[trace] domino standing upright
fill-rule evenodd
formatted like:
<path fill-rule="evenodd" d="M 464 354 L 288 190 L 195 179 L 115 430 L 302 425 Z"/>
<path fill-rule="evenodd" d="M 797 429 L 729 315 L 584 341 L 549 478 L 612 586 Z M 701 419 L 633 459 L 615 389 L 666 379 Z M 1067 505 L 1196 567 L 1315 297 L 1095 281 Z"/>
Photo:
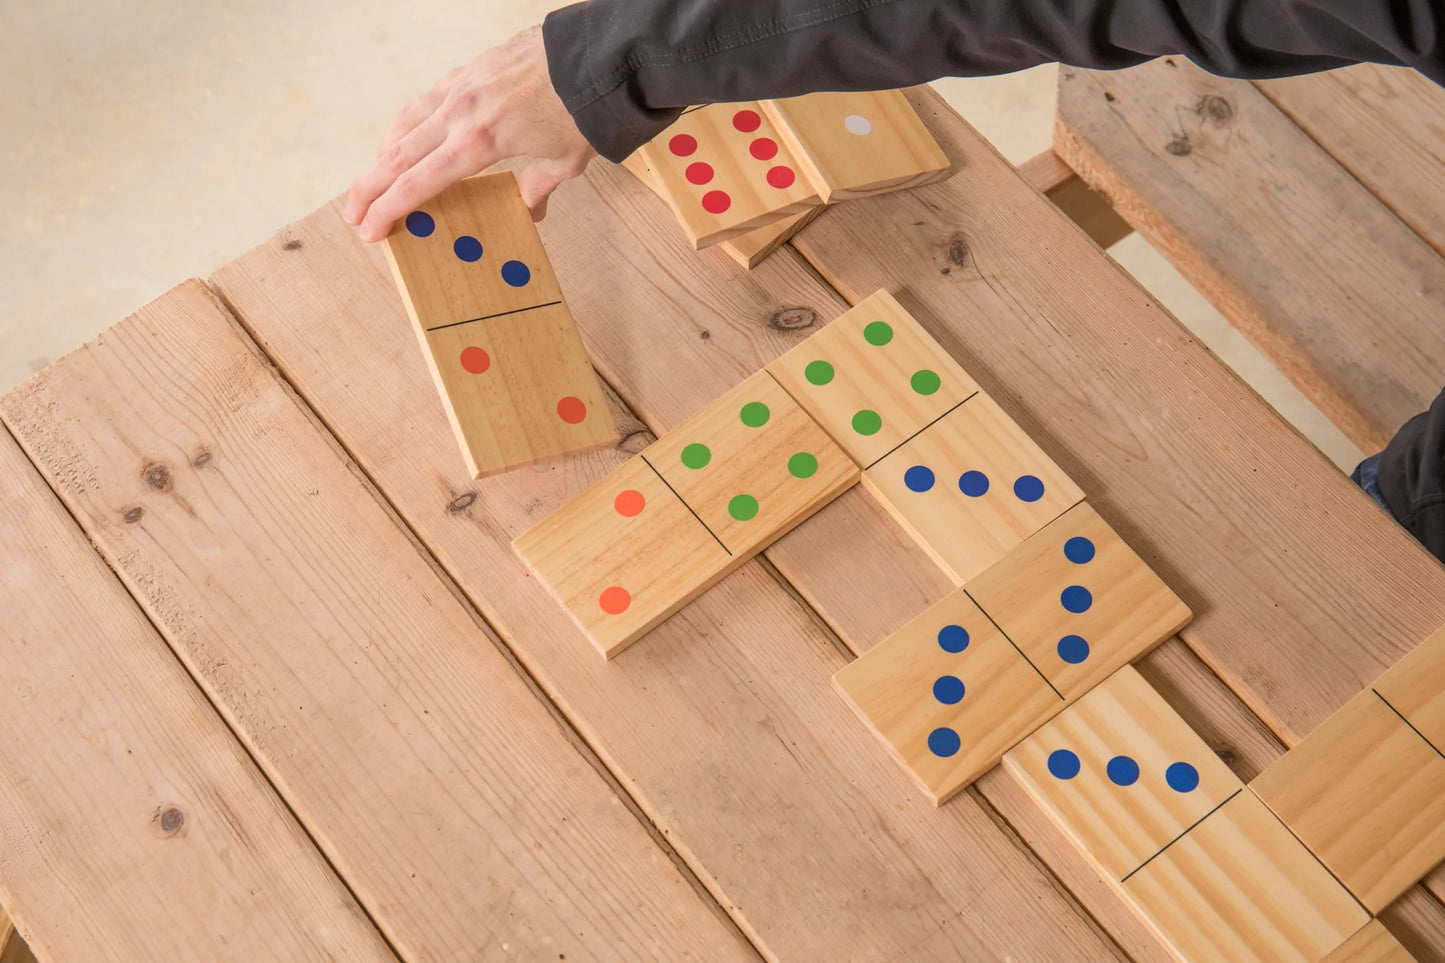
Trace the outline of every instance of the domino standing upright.
<path fill-rule="evenodd" d="M 619 438 L 599 383 L 563 299 L 562 292 L 512 173 L 504 172 L 465 179 L 401 221 L 382 245 L 471 474 L 481 476 L 555 455 L 610 444 Z"/>

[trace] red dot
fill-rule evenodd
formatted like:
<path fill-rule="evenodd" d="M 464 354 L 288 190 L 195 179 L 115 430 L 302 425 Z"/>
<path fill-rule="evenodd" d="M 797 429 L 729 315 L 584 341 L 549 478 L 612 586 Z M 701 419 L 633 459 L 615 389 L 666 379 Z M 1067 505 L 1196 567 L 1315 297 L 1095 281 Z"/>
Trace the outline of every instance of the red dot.
<path fill-rule="evenodd" d="M 731 198 L 725 191 L 714 190 L 706 193 L 702 199 L 702 205 L 707 212 L 714 214 L 720 214 L 726 211 L 731 205 Z"/>
<path fill-rule="evenodd" d="M 634 517 L 640 514 L 645 506 L 645 498 L 640 491 L 630 489 L 619 492 L 614 501 L 614 506 L 619 515 L 626 517 Z"/>
<path fill-rule="evenodd" d="M 696 162 L 689 165 L 685 171 L 685 177 L 691 184 L 702 185 L 711 181 L 714 175 L 714 170 L 709 164 L 702 162 Z"/>
<path fill-rule="evenodd" d="M 794 171 L 790 167 L 783 165 L 771 167 L 766 175 L 768 183 L 775 188 L 784 189 L 792 186 L 796 178 Z"/>
<path fill-rule="evenodd" d="M 744 109 L 736 112 L 732 121 L 735 128 L 742 132 L 752 132 L 759 128 L 761 119 L 758 113 L 749 109 Z"/>
<path fill-rule="evenodd" d="M 462 350 L 460 357 L 460 363 L 467 372 L 474 374 L 481 374 L 488 370 L 491 360 L 489 355 L 484 349 L 474 346 L 470 346 Z"/>
<path fill-rule="evenodd" d="M 679 134 L 672 137 L 669 142 L 669 149 L 675 156 L 688 156 L 694 153 L 698 145 L 694 136 L 686 134 Z"/>
<path fill-rule="evenodd" d="M 629 607 L 631 599 L 628 591 L 620 586 L 610 586 L 601 592 L 599 598 L 599 605 L 603 612 L 610 615 L 619 615 Z"/>
<path fill-rule="evenodd" d="M 557 415 L 565 422 L 569 424 L 579 424 L 586 418 L 586 405 L 579 399 L 573 396 L 565 396 L 557 402 Z"/>
<path fill-rule="evenodd" d="M 760 137 L 752 141 L 749 149 L 752 156 L 759 160 L 770 160 L 778 154 L 778 144 L 770 138 Z"/>

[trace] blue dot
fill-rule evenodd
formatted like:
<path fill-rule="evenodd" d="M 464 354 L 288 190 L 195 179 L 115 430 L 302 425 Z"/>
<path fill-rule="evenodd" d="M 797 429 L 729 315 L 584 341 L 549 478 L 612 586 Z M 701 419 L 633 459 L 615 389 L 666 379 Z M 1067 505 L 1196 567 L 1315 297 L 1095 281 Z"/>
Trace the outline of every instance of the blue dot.
<path fill-rule="evenodd" d="M 1165 775 L 1166 781 L 1170 788 L 1182 793 L 1189 792 L 1195 789 L 1199 783 L 1199 775 L 1194 766 L 1184 762 L 1176 762 L 1167 767 Z"/>
<path fill-rule="evenodd" d="M 970 497 L 980 497 L 989 490 L 989 479 L 984 473 L 974 470 L 963 472 L 959 479 L 959 487 L 962 493 Z"/>
<path fill-rule="evenodd" d="M 1138 780 L 1140 771 L 1137 762 L 1127 756 L 1120 755 L 1110 759 L 1106 765 L 1106 774 L 1113 783 L 1120 786 L 1130 786 Z"/>
<path fill-rule="evenodd" d="M 457 238 L 454 244 L 454 253 L 462 260 L 468 262 L 475 262 L 481 258 L 483 251 L 482 243 L 474 237 L 468 235 L 464 235 Z"/>
<path fill-rule="evenodd" d="M 1064 749 L 1060 749 L 1052 752 L 1048 757 L 1047 766 L 1050 773 L 1058 779 L 1066 780 L 1074 778 L 1080 772 L 1080 760 L 1074 752 Z"/>
<path fill-rule="evenodd" d="M 1022 475 L 1014 483 L 1013 489 L 1016 497 L 1025 502 L 1036 502 L 1043 497 L 1045 490 L 1043 482 L 1034 475 Z"/>
<path fill-rule="evenodd" d="M 502 265 L 500 272 L 502 279 L 508 284 L 514 287 L 520 287 L 526 285 L 531 279 L 530 269 L 523 262 L 515 260 L 509 260 Z"/>
<path fill-rule="evenodd" d="M 950 757 L 957 753 L 961 746 L 961 739 L 953 729 L 946 727 L 939 727 L 931 732 L 928 738 L 928 748 L 936 755 L 940 757 Z"/>
<path fill-rule="evenodd" d="M 1077 585 L 1072 585 L 1065 588 L 1061 594 L 1060 599 L 1064 608 L 1071 613 L 1078 614 L 1087 611 L 1092 605 L 1092 596 L 1087 588 Z"/>
<path fill-rule="evenodd" d="M 1064 546 L 1064 554 L 1069 561 L 1078 564 L 1084 564 L 1090 562 L 1095 556 L 1095 547 L 1091 540 L 1082 536 L 1076 536 L 1068 539 Z"/>
<path fill-rule="evenodd" d="M 1082 663 L 1088 658 L 1090 651 L 1087 641 L 1079 635 L 1069 634 L 1060 639 L 1057 646 L 1057 651 L 1060 658 L 1067 663 L 1076 665 Z"/>
<path fill-rule="evenodd" d="M 915 465 L 906 470 L 904 474 L 904 481 L 907 488 L 911 491 L 919 493 L 929 491 L 935 483 L 935 476 L 932 470 L 925 466 Z"/>
<path fill-rule="evenodd" d="M 405 220 L 406 229 L 413 235 L 417 237 L 426 237 L 431 235 L 435 228 L 434 219 L 426 212 L 418 210 L 408 214 Z"/>
<path fill-rule="evenodd" d="M 964 683 L 956 677 L 951 675 L 945 675 L 938 678 L 933 685 L 933 694 L 939 702 L 948 705 L 954 705 L 961 701 L 965 693 Z"/>
<path fill-rule="evenodd" d="M 949 624 L 940 629 L 937 636 L 938 643 L 943 650 L 952 653 L 959 653 L 965 650 L 969 643 L 969 634 L 965 628 L 956 624 Z"/>

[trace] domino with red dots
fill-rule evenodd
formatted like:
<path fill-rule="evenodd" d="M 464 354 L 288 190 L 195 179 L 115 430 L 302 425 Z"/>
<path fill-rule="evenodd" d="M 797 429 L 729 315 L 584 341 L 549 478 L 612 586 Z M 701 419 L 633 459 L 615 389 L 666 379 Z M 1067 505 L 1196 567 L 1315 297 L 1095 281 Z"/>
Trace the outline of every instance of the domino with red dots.
<path fill-rule="evenodd" d="M 537 231 L 510 171 L 464 179 L 398 224 L 382 245 L 470 472 L 478 477 L 557 455 L 615 443 L 618 432 Z"/>
<path fill-rule="evenodd" d="M 858 468 L 765 372 L 757 372 L 515 540 L 515 550 L 607 658 L 611 658 L 734 569 L 859 480 Z"/>
<path fill-rule="evenodd" d="M 813 184 L 800 173 L 797 159 L 779 141 L 777 132 L 756 103 L 706 105 L 689 109 L 668 129 L 639 150 L 640 159 L 652 170 L 659 194 L 668 202 L 695 247 L 699 249 L 748 232 L 757 227 L 816 206 L 821 202 Z"/>
<path fill-rule="evenodd" d="M 1340 946 L 1369 921 L 1369 914 L 1134 670 L 1125 666 L 1004 756 L 1004 766 L 1178 959 L 1189 961 L 1240 960 L 1317 962 Z"/>
<path fill-rule="evenodd" d="M 951 164 L 901 90 L 866 92 L 821 92 L 788 99 L 763 101 L 761 107 L 826 203 L 918 186 L 947 177 Z"/>

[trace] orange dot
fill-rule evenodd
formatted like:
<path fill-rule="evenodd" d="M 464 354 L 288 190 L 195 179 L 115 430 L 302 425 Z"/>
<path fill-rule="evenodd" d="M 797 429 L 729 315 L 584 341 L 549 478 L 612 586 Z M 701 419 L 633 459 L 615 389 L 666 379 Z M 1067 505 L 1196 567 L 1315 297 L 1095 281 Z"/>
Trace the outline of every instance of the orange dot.
<path fill-rule="evenodd" d="M 619 615 L 629 607 L 631 599 L 628 591 L 620 586 L 611 586 L 603 590 L 599 597 L 599 604 L 604 613 L 612 615 Z"/>
<path fill-rule="evenodd" d="M 645 506 L 645 498 L 640 491 L 630 489 L 621 491 L 616 497 L 614 503 L 615 510 L 623 517 L 634 517 L 640 514 Z"/>
<path fill-rule="evenodd" d="M 587 412 L 585 403 L 573 396 L 565 396 L 557 402 L 557 415 L 565 422 L 569 424 L 579 424 L 585 419 Z"/>
<path fill-rule="evenodd" d="M 460 357 L 460 362 L 465 371 L 475 374 L 481 374 L 488 370 L 491 360 L 489 355 L 484 349 L 474 346 L 470 346 L 462 350 Z"/>

